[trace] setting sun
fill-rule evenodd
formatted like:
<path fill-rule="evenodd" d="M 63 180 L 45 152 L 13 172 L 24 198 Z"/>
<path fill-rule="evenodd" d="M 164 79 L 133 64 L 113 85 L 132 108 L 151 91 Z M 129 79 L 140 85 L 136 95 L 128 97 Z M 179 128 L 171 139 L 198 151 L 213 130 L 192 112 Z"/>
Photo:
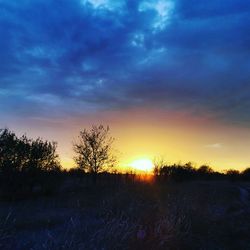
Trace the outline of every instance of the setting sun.
<path fill-rule="evenodd" d="M 147 172 L 151 172 L 153 170 L 153 166 L 154 166 L 152 161 L 149 159 L 138 159 L 136 160 L 135 160 L 130 164 L 134 169 Z"/>

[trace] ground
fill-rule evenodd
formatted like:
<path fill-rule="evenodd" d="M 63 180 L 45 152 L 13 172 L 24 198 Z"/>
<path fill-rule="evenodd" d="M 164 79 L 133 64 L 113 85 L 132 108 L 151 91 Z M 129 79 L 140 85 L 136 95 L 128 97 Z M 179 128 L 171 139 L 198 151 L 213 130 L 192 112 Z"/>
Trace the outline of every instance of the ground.
<path fill-rule="evenodd" d="M 207 182 L 203 181 L 175 183 L 171 182 L 166 183 L 130 182 L 119 182 L 107 183 L 101 182 L 94 185 L 87 183 L 76 177 L 71 177 L 64 181 L 56 193 L 46 196 L 38 195 L 25 200 L 0 202 L 0 249 L 31 249 L 35 250 L 46 249 L 95 249 L 99 250 L 120 249 L 242 249 L 250 249 L 250 183 L 238 183 L 219 181 L 213 181 Z"/>

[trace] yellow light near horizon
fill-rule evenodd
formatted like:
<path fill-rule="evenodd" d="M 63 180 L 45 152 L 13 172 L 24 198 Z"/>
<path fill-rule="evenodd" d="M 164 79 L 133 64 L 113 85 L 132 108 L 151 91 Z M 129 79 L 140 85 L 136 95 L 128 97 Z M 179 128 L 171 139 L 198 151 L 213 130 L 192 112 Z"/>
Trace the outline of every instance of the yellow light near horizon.
<path fill-rule="evenodd" d="M 154 166 L 152 161 L 149 159 L 136 159 L 138 160 L 134 160 L 130 165 L 132 167 L 137 170 L 141 171 L 150 172 L 152 171 Z"/>

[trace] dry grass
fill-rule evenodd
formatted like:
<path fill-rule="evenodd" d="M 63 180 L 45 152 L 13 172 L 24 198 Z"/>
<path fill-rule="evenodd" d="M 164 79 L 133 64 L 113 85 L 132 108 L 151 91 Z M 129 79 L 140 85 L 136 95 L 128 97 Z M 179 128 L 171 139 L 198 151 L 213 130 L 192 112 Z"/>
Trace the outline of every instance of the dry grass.
<path fill-rule="evenodd" d="M 74 189 L 49 197 L 40 197 L 35 200 L 31 200 L 0 204 L 1 219 L 0 226 L 0 249 L 31 249 L 35 250 L 48 249 L 70 249 L 74 250 L 81 249 L 93 250 L 140 249 L 232 249 L 236 246 L 240 249 L 247 249 L 248 245 L 250 219 L 248 210 L 241 206 L 238 188 L 236 184 L 227 183 L 199 182 L 189 183 L 170 183 L 162 185 L 139 183 L 130 183 L 117 186 L 79 186 L 78 192 Z M 234 211 L 229 210 L 234 206 Z M 9 207 L 13 208 L 11 213 Z"/>
<path fill-rule="evenodd" d="M 0 249 L 4 248 L 5 246 L 9 244 L 14 235 L 14 229 L 15 219 L 14 219 L 11 211 L 8 211 L 8 213 L 0 217 Z"/>

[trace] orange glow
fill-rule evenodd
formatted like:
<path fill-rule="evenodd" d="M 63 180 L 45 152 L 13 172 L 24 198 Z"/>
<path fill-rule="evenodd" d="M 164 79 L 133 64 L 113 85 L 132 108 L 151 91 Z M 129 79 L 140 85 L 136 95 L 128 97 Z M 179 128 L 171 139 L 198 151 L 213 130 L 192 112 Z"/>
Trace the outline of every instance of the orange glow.
<path fill-rule="evenodd" d="M 100 124 L 109 125 L 111 130 L 111 134 L 115 139 L 114 148 L 118 151 L 119 163 L 119 168 L 123 171 L 127 171 L 135 159 L 153 159 L 156 157 L 163 157 L 168 164 L 181 162 L 184 163 L 191 161 L 197 164 L 196 166 L 203 164 L 208 164 L 216 170 L 221 171 L 232 168 L 241 170 L 250 165 L 250 156 L 249 152 L 250 144 L 250 132 L 249 128 L 240 127 L 216 120 L 216 116 L 209 114 L 192 114 L 187 111 L 169 111 L 143 107 L 145 108 L 129 109 L 127 110 L 97 113 L 80 117 L 71 117 L 60 119 L 47 120 L 35 119 L 30 121 L 30 128 L 28 131 L 26 125 L 26 119 L 22 125 L 22 121 L 13 121 L 10 130 L 19 131 L 20 135 L 25 133 L 34 138 L 40 136 L 45 139 L 58 141 L 58 151 L 63 167 L 68 168 L 75 166 L 73 159 L 74 155 L 72 148 L 72 141 L 77 138 L 80 130 L 86 128 L 90 128 L 92 124 Z"/>
<path fill-rule="evenodd" d="M 135 180 L 140 182 L 153 183 L 154 181 L 154 175 L 149 173 L 147 174 L 141 174 L 137 173 L 135 176 Z"/>

